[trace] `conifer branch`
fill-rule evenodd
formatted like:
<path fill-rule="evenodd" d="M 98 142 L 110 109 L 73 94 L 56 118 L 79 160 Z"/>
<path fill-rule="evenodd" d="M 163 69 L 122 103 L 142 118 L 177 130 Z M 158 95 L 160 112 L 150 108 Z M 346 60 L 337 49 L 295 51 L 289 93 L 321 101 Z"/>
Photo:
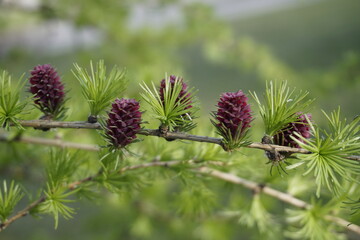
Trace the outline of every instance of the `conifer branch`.
<path fill-rule="evenodd" d="M 69 122 L 61 121 L 41 120 L 20 120 L 19 123 L 24 127 L 32 127 L 37 129 L 56 128 L 65 128 L 86 129 L 101 129 L 101 128 L 100 124 L 96 123 L 91 123 L 83 121 L 77 121 Z"/>
<path fill-rule="evenodd" d="M 235 175 L 223 172 L 213 169 L 206 167 L 202 167 L 193 170 L 196 172 L 226 181 L 234 184 L 241 185 L 256 192 L 262 192 L 268 195 L 276 198 L 291 205 L 304 209 L 309 209 L 310 205 L 304 201 L 298 199 L 287 193 L 282 192 L 266 186 L 262 184 L 245 179 Z"/>
<path fill-rule="evenodd" d="M 344 227 L 357 234 L 360 235 L 360 226 L 352 223 L 344 219 L 334 216 L 330 215 L 326 215 L 325 218 L 327 220 L 335 223 L 340 226 Z"/>
<path fill-rule="evenodd" d="M 101 125 L 98 123 L 91 123 L 82 121 L 66 122 L 60 121 L 38 120 L 22 120 L 18 122 L 24 127 L 33 127 L 38 129 L 55 128 L 64 128 L 87 129 L 101 129 Z M 157 129 L 142 129 L 138 134 L 146 136 L 155 136 L 164 138 L 168 139 L 176 139 L 193 141 L 200 142 L 204 142 L 216 144 L 222 146 L 222 139 L 213 137 L 203 136 L 194 135 L 180 132 L 163 132 Z M 298 153 L 307 154 L 312 153 L 302 148 L 295 148 L 277 145 L 269 144 L 256 143 L 252 143 L 243 147 L 254 148 L 272 152 L 273 151 L 293 153 Z M 345 158 L 349 159 L 359 161 L 360 161 L 360 156 L 351 156 Z"/>
<path fill-rule="evenodd" d="M 43 196 L 42 197 L 32 203 L 26 207 L 22 210 L 21 210 L 15 214 L 15 215 L 4 222 L 2 223 L 0 223 L 0 232 L 7 228 L 7 227 L 15 221 L 19 219 L 28 215 L 32 209 L 36 207 L 47 199 L 45 198 L 47 197 Z"/>
<path fill-rule="evenodd" d="M 122 168 L 118 170 L 118 173 L 121 174 L 127 171 L 132 170 L 141 169 L 159 166 L 164 167 L 170 167 L 175 165 L 184 164 L 193 164 L 206 163 L 219 166 L 225 166 L 226 164 L 225 162 L 217 161 L 197 161 L 193 160 L 183 161 L 176 160 L 172 161 L 163 161 L 165 162 L 159 161 L 154 161 L 146 163 L 131 166 L 127 166 Z M 75 189 L 78 186 L 86 182 L 92 181 L 94 179 L 101 174 L 101 170 L 97 174 L 87 177 L 78 181 L 76 181 L 68 185 L 68 188 L 71 190 Z"/>
<path fill-rule="evenodd" d="M 155 167 L 160 166 L 164 167 L 168 167 L 181 164 L 184 163 L 198 163 L 198 162 L 191 160 L 189 161 L 168 161 L 164 162 L 156 161 L 137 165 L 129 166 L 120 169 L 118 172 L 120 174 L 130 170 L 134 170 L 144 168 Z M 26 207 L 4 222 L 0 224 L 0 232 L 7 228 L 8 226 L 17 220 L 28 215 L 31 209 L 35 208 L 36 207 L 43 202 L 46 201 L 46 197 L 42 195 L 42 197 L 32 203 Z M 101 174 L 101 170 L 98 173 L 82 179 L 77 181 L 75 181 L 67 185 L 67 187 L 70 191 L 73 190 L 82 184 L 93 181 L 95 178 Z M 216 162 L 214 161 L 208 161 L 211 162 Z"/>
<path fill-rule="evenodd" d="M 71 148 L 90 151 L 99 151 L 100 147 L 96 145 L 71 142 L 64 141 L 59 139 L 53 139 L 37 137 L 21 136 L 16 136 L 15 138 L 11 138 L 9 135 L 5 134 L 0 134 L 0 141 L 9 142 L 17 142 L 33 144 L 52 146 L 63 148 Z"/>
<path fill-rule="evenodd" d="M 260 192 L 273 197 L 281 201 L 302 209 L 307 209 L 312 208 L 310 204 L 291 195 L 277 190 L 256 182 L 242 178 L 236 175 L 220 171 L 204 166 L 191 169 L 195 172 L 242 186 L 256 192 Z M 188 163 L 192 164 L 197 162 L 192 160 L 186 161 L 179 161 L 176 160 L 172 161 L 157 161 L 124 167 L 117 171 L 121 174 L 128 171 L 153 167 L 165 167 L 165 168 L 181 164 Z M 0 232 L 6 228 L 15 221 L 28 215 L 31 210 L 46 200 L 45 195 L 32 203 L 22 210 L 6 221 L 0 224 Z M 360 226 L 354 224 L 344 219 L 327 214 L 326 219 L 355 233 L 360 235 Z M 72 190 L 84 183 L 94 180 L 102 172 L 96 174 L 88 177 L 68 184 L 67 189 Z M 200 162 L 204 164 L 208 162 Z"/>
<path fill-rule="evenodd" d="M 298 199 L 291 195 L 263 185 L 237 176 L 235 175 L 223 172 L 213 169 L 204 166 L 193 170 L 196 172 L 209 176 L 223 180 L 234 184 L 241 185 L 256 192 L 261 192 L 265 194 L 273 197 L 279 200 L 289 204 L 303 209 L 307 209 L 311 208 L 311 205 L 302 200 Z M 325 219 L 345 228 L 359 235 L 360 235 L 360 226 L 352 223 L 344 219 L 334 216 L 330 215 L 326 215 Z"/>

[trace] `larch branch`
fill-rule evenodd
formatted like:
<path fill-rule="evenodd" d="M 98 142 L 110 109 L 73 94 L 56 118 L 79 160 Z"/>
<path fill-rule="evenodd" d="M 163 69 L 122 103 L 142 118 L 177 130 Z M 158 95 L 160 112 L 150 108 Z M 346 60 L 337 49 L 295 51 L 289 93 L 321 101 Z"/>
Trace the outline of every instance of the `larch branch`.
<path fill-rule="evenodd" d="M 295 197 L 288 193 L 285 193 L 280 191 L 256 182 L 242 178 L 236 175 L 220 171 L 204 166 L 191 169 L 200 174 L 208 176 L 242 186 L 251 190 L 264 193 L 281 201 L 293 206 L 304 209 L 308 209 L 312 206 L 304 201 Z M 176 165 L 183 164 L 188 164 L 205 163 L 207 162 L 197 162 L 192 160 L 186 161 L 179 161 L 175 160 L 173 161 L 157 161 L 145 163 L 137 165 L 127 166 L 122 168 L 117 172 L 121 174 L 128 171 L 153 167 L 162 167 L 169 168 Z M 28 206 L 0 225 L 0 232 L 3 230 L 16 220 L 28 215 L 29 211 L 46 200 L 44 196 L 39 199 Z M 326 215 L 326 219 L 355 233 L 360 235 L 360 226 L 353 224 L 346 220 L 332 215 Z M 88 177 L 71 183 L 67 185 L 68 189 L 72 190 L 84 183 L 92 181 L 101 173 L 99 172 L 96 174 Z"/>
<path fill-rule="evenodd" d="M 0 224 L 0 232 L 7 228 L 7 227 L 15 221 L 23 217 L 27 216 L 30 212 L 30 210 L 36 207 L 40 204 L 46 200 L 46 197 L 44 196 L 42 197 L 30 204 L 22 210 L 18 212 L 12 217 Z"/>
<path fill-rule="evenodd" d="M 63 148 L 71 148 L 89 151 L 99 151 L 100 147 L 96 145 L 79 143 L 71 142 L 64 141 L 60 139 L 53 139 L 37 137 L 22 136 L 18 136 L 14 138 L 10 138 L 8 134 L 0 134 L 0 141 L 9 142 L 19 142 L 23 143 L 36 144 L 49 146 L 53 146 Z"/>
<path fill-rule="evenodd" d="M 84 121 L 66 122 L 60 121 L 38 120 L 22 120 L 18 122 L 24 127 L 32 127 L 40 129 L 43 128 L 64 128 L 87 129 L 101 129 L 100 123 L 89 123 Z M 157 129 L 142 129 L 138 134 L 146 136 L 155 136 L 164 138 L 169 139 L 176 139 L 217 144 L 222 146 L 222 139 L 213 137 L 195 135 L 179 132 L 168 132 L 164 133 Z M 312 153 L 302 148 L 295 148 L 277 145 L 269 144 L 258 143 L 254 142 L 244 147 L 259 149 L 267 151 L 273 151 L 275 150 L 279 152 L 298 153 L 307 154 Z M 360 156 L 350 156 L 346 158 L 348 159 L 360 161 Z"/>

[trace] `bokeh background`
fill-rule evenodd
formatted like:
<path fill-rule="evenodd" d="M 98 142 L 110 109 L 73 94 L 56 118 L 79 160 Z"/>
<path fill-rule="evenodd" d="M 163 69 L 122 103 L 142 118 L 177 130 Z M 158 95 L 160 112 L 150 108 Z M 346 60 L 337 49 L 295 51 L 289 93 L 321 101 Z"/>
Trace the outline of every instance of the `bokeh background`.
<path fill-rule="evenodd" d="M 360 1 L 353 0 L 158 0 L 0 0 L 0 68 L 8 70 L 16 79 L 25 73 L 25 79 L 33 67 L 39 64 L 49 63 L 56 67 L 68 89 L 70 109 L 67 120 L 85 120 L 87 116 L 87 107 L 81 95 L 79 86 L 71 72 L 74 62 L 87 67 L 90 61 L 104 60 L 109 69 L 114 65 L 126 68 L 129 87 L 124 96 L 139 98 L 139 82 L 158 82 L 167 74 L 180 75 L 198 90 L 203 119 L 208 119 L 208 112 L 214 110 L 217 99 L 222 92 L 242 90 L 260 93 L 264 90 L 266 81 L 276 81 L 287 80 L 291 86 L 310 92 L 310 97 L 317 98 L 312 112 L 314 120 L 320 125 L 324 121 L 320 109 L 330 111 L 340 105 L 344 116 L 350 119 L 360 113 L 359 97 L 360 93 Z M 27 217 L 19 221 L 1 234 L 0 239 L 217 239 L 238 239 L 242 237 L 257 238 L 253 230 L 238 226 L 236 221 L 219 224 L 214 218 L 206 221 L 182 218 L 168 213 L 173 211 L 171 194 L 165 195 L 160 182 L 141 194 L 153 199 L 150 205 L 137 200 L 132 201 L 133 207 L 128 206 L 131 197 L 120 200 L 115 195 L 105 194 L 95 202 L 83 200 L 76 205 L 77 215 L 69 221 L 61 220 L 58 230 L 53 230 L 53 221 L 46 217 L 37 220 Z M 42 166 L 35 160 L 38 153 L 26 147 L 1 147 L 2 161 L 0 167 L 0 174 L 6 178 L 15 174 L 25 185 L 35 189 L 42 179 L 41 170 L 28 173 L 21 171 L 24 162 L 33 159 L 35 163 L 27 162 L 28 166 Z M 74 141 L 93 143 L 89 135 L 75 133 L 62 132 L 64 137 Z M 155 209 L 157 199 L 170 211 L 160 212 Z M 39 117 L 37 111 L 28 114 L 29 119 Z M 28 174 L 34 181 L 27 184 Z M 17 156 L 17 161 L 11 160 L 11 156 Z"/>

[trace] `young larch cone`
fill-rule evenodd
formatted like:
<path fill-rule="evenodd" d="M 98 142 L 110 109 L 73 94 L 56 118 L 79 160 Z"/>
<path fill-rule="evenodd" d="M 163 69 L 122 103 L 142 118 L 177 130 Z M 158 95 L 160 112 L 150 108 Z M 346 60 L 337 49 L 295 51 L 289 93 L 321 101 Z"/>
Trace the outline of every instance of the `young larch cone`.
<path fill-rule="evenodd" d="M 31 76 L 29 79 L 30 85 L 30 92 L 34 95 L 35 103 L 46 116 L 55 117 L 63 104 L 65 95 L 64 90 L 64 86 L 60 79 L 59 75 L 53 67 L 49 64 L 45 64 L 36 66 L 31 72 Z"/>
<path fill-rule="evenodd" d="M 176 79 L 181 82 L 182 86 L 182 88 L 180 92 L 178 98 L 177 96 L 176 102 L 180 102 L 179 101 L 182 103 L 186 102 L 189 103 L 189 105 L 184 108 L 187 109 L 188 109 L 192 107 L 191 105 L 191 100 L 188 99 L 192 96 L 191 95 L 188 91 L 188 87 L 186 83 L 184 83 L 182 78 L 179 78 L 173 75 L 170 75 L 169 80 L 169 81 L 171 85 L 171 90 L 172 88 L 173 90 Z M 164 104 L 164 94 L 166 85 L 166 81 L 164 78 L 161 82 L 159 92 L 162 103 Z"/>
<path fill-rule="evenodd" d="M 116 99 L 112 105 L 112 108 L 108 115 L 109 119 L 108 117 L 106 128 L 106 134 L 110 140 L 113 145 L 117 148 L 121 148 L 126 146 L 131 143 L 136 139 L 136 135 L 141 128 L 140 126 L 141 122 L 141 116 L 142 114 L 139 110 L 140 106 L 138 102 L 134 99 L 123 99 Z"/>
<path fill-rule="evenodd" d="M 216 113 L 214 113 L 214 118 L 218 121 L 213 123 L 217 129 L 219 134 L 223 137 L 225 141 L 229 143 L 228 146 L 238 147 L 237 145 L 241 143 L 241 142 L 245 136 L 248 129 L 253 118 L 251 114 L 250 106 L 247 101 L 248 99 L 244 93 L 240 90 L 236 92 L 230 92 L 222 94 L 219 101 L 217 105 L 218 109 Z"/>
<path fill-rule="evenodd" d="M 165 110 L 169 107 L 165 105 L 169 102 L 167 97 L 171 98 L 176 97 L 174 104 L 174 108 L 181 106 L 184 106 L 177 109 L 177 111 L 182 111 L 182 114 L 178 115 L 178 119 L 174 121 L 176 126 L 174 128 L 175 131 L 183 131 L 185 132 L 190 130 L 195 127 L 195 125 L 192 120 L 194 119 L 194 113 L 195 109 L 193 107 L 193 98 L 187 85 L 182 78 L 172 75 L 168 79 L 164 79 L 161 81 L 159 91 L 160 99 Z M 169 126 L 165 124 L 159 127 L 161 131 L 168 131 Z M 175 97 L 174 94 L 179 94 Z M 180 91 L 178 87 L 181 87 Z M 171 86 L 166 86 L 168 84 Z"/>
<path fill-rule="evenodd" d="M 300 148 L 299 144 L 289 136 L 292 136 L 301 141 L 295 134 L 294 136 L 294 132 L 296 132 L 300 135 L 305 138 L 309 138 L 311 135 L 310 128 L 308 120 L 311 120 L 311 116 L 310 114 L 306 114 L 307 118 L 306 119 L 305 114 L 299 113 L 298 114 L 298 120 L 295 122 L 289 124 L 283 129 L 280 132 L 273 136 L 273 140 L 274 144 L 285 146 L 293 147 L 296 148 Z"/>

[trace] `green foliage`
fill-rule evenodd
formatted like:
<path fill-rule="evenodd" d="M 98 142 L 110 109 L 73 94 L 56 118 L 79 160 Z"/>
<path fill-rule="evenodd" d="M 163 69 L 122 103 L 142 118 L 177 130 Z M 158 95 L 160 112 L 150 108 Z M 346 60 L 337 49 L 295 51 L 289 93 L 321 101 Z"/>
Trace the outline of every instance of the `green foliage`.
<path fill-rule="evenodd" d="M 350 124 L 347 124 L 347 119 L 341 120 L 340 111 L 340 106 L 339 106 L 337 111 L 334 110 L 330 115 L 326 114 L 326 112 L 322 111 L 326 118 L 327 118 L 330 130 L 332 134 L 332 135 L 336 136 L 341 140 L 352 139 L 360 144 L 360 137 L 358 136 L 360 132 L 360 124 L 358 124 L 360 121 L 360 115 L 356 116 Z"/>
<path fill-rule="evenodd" d="M 114 171 L 118 170 L 121 165 L 120 162 L 121 161 L 123 160 L 123 152 L 114 150 L 112 151 L 108 151 L 104 149 L 102 149 L 101 151 L 100 149 L 99 155 L 100 163 L 105 171 Z"/>
<path fill-rule="evenodd" d="M 75 153 L 75 154 L 70 153 L 67 149 L 52 149 L 50 152 L 50 156 L 47 165 L 46 169 L 47 183 L 47 189 L 44 193 L 46 198 L 44 202 L 38 207 L 37 211 L 41 213 L 48 213 L 54 216 L 55 224 L 56 229 L 58 225 L 58 220 L 60 215 L 67 219 L 71 218 L 72 214 L 74 214 L 74 209 L 65 204 L 75 201 L 67 198 L 82 189 L 80 188 L 74 191 L 68 191 L 67 186 L 70 182 L 73 177 L 78 170 L 82 162 L 82 159 L 79 159 L 79 154 Z"/>
<path fill-rule="evenodd" d="M 176 201 L 179 207 L 178 212 L 186 217 L 205 217 L 212 210 L 216 203 L 216 198 L 215 194 L 211 191 L 203 184 L 198 183 L 187 186 L 182 191 L 177 197 Z"/>
<path fill-rule="evenodd" d="M 135 172 L 128 171 L 124 172 L 114 171 L 110 171 L 104 170 L 95 180 L 111 192 L 116 193 L 123 193 L 132 194 L 130 193 L 136 190 L 140 190 L 145 184 L 145 183 L 141 176 Z"/>
<path fill-rule="evenodd" d="M 304 92 L 300 91 L 296 93 L 294 88 L 291 90 L 287 85 L 286 81 L 281 82 L 279 86 L 276 82 L 269 81 L 271 82 L 266 84 L 266 92 L 264 96 L 265 103 L 263 105 L 255 92 L 251 94 L 259 106 L 260 114 L 264 122 L 265 126 L 265 133 L 270 136 L 274 136 L 276 134 L 290 123 L 297 121 L 297 112 L 306 112 L 309 106 L 314 100 L 305 100 L 309 92 Z"/>
<path fill-rule="evenodd" d="M 19 186 L 20 185 L 15 185 L 14 181 L 11 182 L 9 187 L 7 184 L 5 180 L 3 182 L 3 187 L 0 191 L 0 213 L 1 221 L 4 222 L 7 218 L 10 215 L 17 204 L 22 198 L 24 195 L 22 191 Z"/>
<path fill-rule="evenodd" d="M 349 200 L 344 202 L 346 205 L 346 207 L 349 207 L 352 212 L 352 214 L 356 216 L 360 215 L 360 198 L 357 200 Z"/>
<path fill-rule="evenodd" d="M 58 226 L 59 216 L 61 216 L 65 218 L 66 219 L 70 219 L 75 212 L 74 209 L 66 205 L 67 204 L 75 201 L 67 198 L 76 192 L 78 190 L 72 191 L 67 191 L 66 188 L 59 187 L 55 188 L 52 188 L 48 183 L 47 187 L 47 191 L 44 192 L 46 199 L 38 208 L 38 211 L 42 213 L 48 213 L 52 215 L 53 215 L 55 223 L 55 230 Z"/>
<path fill-rule="evenodd" d="M 193 159 L 197 162 L 204 162 L 205 164 L 209 161 L 223 161 L 229 164 L 231 163 L 231 159 L 229 155 L 230 154 L 226 152 L 218 145 L 205 144 L 198 142 L 193 142 L 195 143 L 187 144 L 182 147 L 184 155 L 181 159 Z"/>
<path fill-rule="evenodd" d="M 101 112 L 107 108 L 114 99 L 120 96 L 120 95 L 126 88 L 127 83 L 125 79 L 125 70 L 121 70 L 115 66 L 107 76 L 106 67 L 103 60 L 99 60 L 94 69 L 92 62 L 90 62 L 90 73 L 85 69 L 81 67 L 77 64 L 74 64 L 75 70 L 76 71 L 72 71 L 74 75 L 79 82 L 82 90 L 82 93 L 89 105 L 90 111 L 91 116 L 97 117 Z"/>
<path fill-rule="evenodd" d="M 180 93 L 183 87 L 182 82 L 179 78 L 176 79 L 173 85 L 170 82 L 170 77 L 165 77 L 164 101 L 162 102 L 158 89 L 157 90 L 153 82 L 151 90 L 144 82 L 141 86 L 145 93 L 139 93 L 145 101 L 150 105 L 153 114 L 156 119 L 160 120 L 162 127 L 167 129 L 171 131 L 177 130 L 182 131 L 188 131 L 194 128 L 196 125 L 193 121 L 195 114 L 198 110 L 197 104 L 194 95 L 195 91 L 194 88 L 189 89 L 187 94 L 181 97 L 180 98 Z"/>
<path fill-rule="evenodd" d="M 83 159 L 79 159 L 79 154 L 72 154 L 65 149 L 60 150 L 54 149 L 50 153 L 50 158 L 47 164 L 46 172 L 48 183 L 51 188 L 57 188 L 69 182 L 69 180 L 73 177 L 74 173 L 78 170 L 81 163 Z"/>
<path fill-rule="evenodd" d="M 295 174 L 291 174 L 291 177 L 287 182 L 288 187 L 286 192 L 293 196 L 301 196 L 305 194 L 307 193 L 305 192 L 313 192 L 316 186 L 314 186 L 313 181 L 313 179 L 304 177 L 300 171 Z"/>
<path fill-rule="evenodd" d="M 266 210 L 261 201 L 260 194 L 255 194 L 253 197 L 250 208 L 246 211 L 241 211 L 241 216 L 239 219 L 239 223 L 251 228 L 256 227 L 257 227 L 260 232 L 261 233 L 267 235 L 268 237 L 272 236 L 275 232 L 279 230 L 279 225 L 274 220 L 270 213 Z"/>
<path fill-rule="evenodd" d="M 147 238 L 152 235 L 151 234 L 153 229 L 152 228 L 152 223 L 150 218 L 146 216 L 143 215 L 139 217 L 134 221 L 131 231 L 133 235 L 139 238 Z"/>
<path fill-rule="evenodd" d="M 225 123 L 221 123 L 220 127 L 213 118 L 214 119 L 216 119 L 216 115 L 212 114 L 213 119 L 210 119 L 211 122 L 216 129 L 216 133 L 220 135 L 222 138 L 223 148 L 227 151 L 232 151 L 248 145 L 252 143 L 249 139 L 249 132 L 250 128 L 246 128 L 243 132 L 241 130 L 243 126 L 244 125 L 240 124 L 237 129 L 234 137 L 230 129 L 223 124 Z"/>
<path fill-rule="evenodd" d="M 338 195 L 342 193 L 343 186 L 338 178 L 343 178 L 352 181 L 357 182 L 356 178 L 354 177 L 360 173 L 360 162 L 346 158 L 354 154 L 358 154 L 360 151 L 360 143 L 358 134 L 360 117 L 355 118 L 355 119 L 346 125 L 346 119 L 343 121 L 340 120 L 340 110 L 331 113 L 330 117 L 325 114 L 329 121 L 331 131 L 321 130 L 316 126 L 314 126 L 309 120 L 309 124 L 312 130 L 314 138 L 310 139 L 306 139 L 296 133 L 295 134 L 300 139 L 292 138 L 303 148 L 311 152 L 310 154 L 302 154 L 297 156 L 302 162 L 298 166 L 306 162 L 307 170 L 304 175 L 314 172 L 315 180 L 317 186 L 316 194 L 320 197 L 320 192 L 323 185 L 326 185 L 328 189 Z"/>
<path fill-rule="evenodd" d="M 65 99 L 59 103 L 56 107 L 57 108 L 52 108 L 50 103 L 48 107 L 45 106 L 40 102 L 41 105 L 35 104 L 32 105 L 39 110 L 44 113 L 44 116 L 49 117 L 53 120 L 58 120 L 58 121 L 62 120 L 66 118 L 68 109 L 65 105 L 68 100 L 68 99 L 66 96 Z M 37 99 L 34 95 L 33 99 L 34 101 Z"/>
<path fill-rule="evenodd" d="M 326 240 L 331 239 L 344 239 L 344 236 L 338 233 L 335 228 L 333 223 L 326 220 L 326 215 L 330 213 L 334 206 L 331 201 L 329 204 L 323 206 L 313 201 L 313 205 L 308 209 L 297 210 L 289 209 L 286 210 L 287 214 L 288 214 L 287 221 L 293 225 L 286 234 L 288 237 L 296 239 Z"/>
<path fill-rule="evenodd" d="M 21 102 L 20 97 L 20 92 L 24 86 L 26 81 L 22 80 L 22 77 L 18 80 L 16 86 L 12 85 L 11 77 L 7 71 L 3 71 L 0 75 L 0 121 L 1 127 L 5 128 L 9 130 L 11 124 L 13 124 L 19 128 L 23 129 L 18 121 L 18 115 L 22 113 L 27 104 L 26 101 Z"/>
<path fill-rule="evenodd" d="M 137 151 L 141 151 L 142 158 L 141 156 L 140 160 L 142 161 L 146 161 L 150 159 L 154 160 L 165 161 L 173 160 L 176 153 L 176 150 L 178 150 L 178 146 L 173 146 L 176 144 L 169 144 L 169 142 L 161 138 L 145 138 L 143 142 L 144 144 L 135 145 L 140 149 Z"/>

